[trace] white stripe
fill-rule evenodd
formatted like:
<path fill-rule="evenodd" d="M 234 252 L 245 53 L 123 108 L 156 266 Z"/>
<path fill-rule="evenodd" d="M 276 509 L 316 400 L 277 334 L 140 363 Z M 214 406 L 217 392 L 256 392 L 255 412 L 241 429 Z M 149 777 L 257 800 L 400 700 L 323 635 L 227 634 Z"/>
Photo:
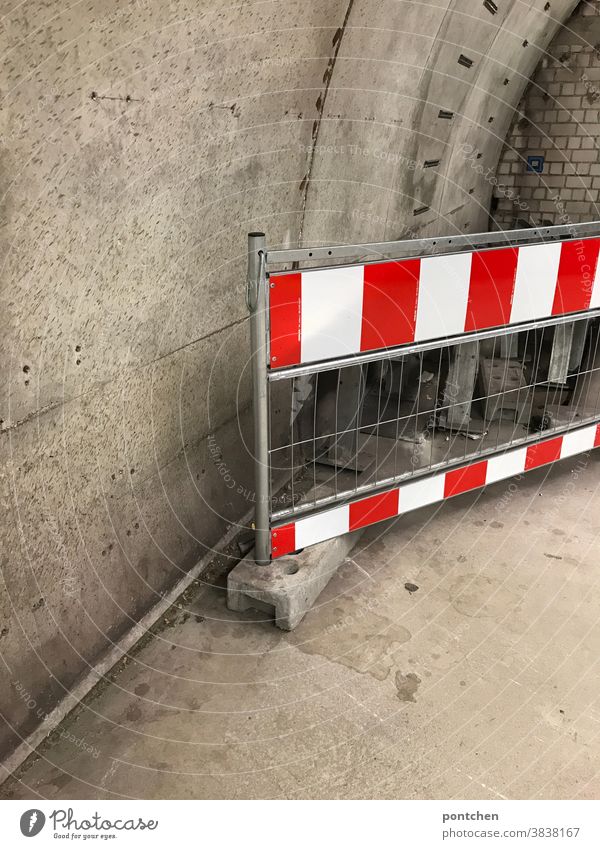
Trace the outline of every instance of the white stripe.
<path fill-rule="evenodd" d="M 319 361 L 360 351 L 362 316 L 364 267 L 354 266 L 345 268 L 334 268 L 316 271 L 303 272 L 301 288 L 302 329 L 301 340 L 301 362 Z"/>
<path fill-rule="evenodd" d="M 443 500 L 444 496 L 444 490 L 445 474 L 441 474 L 400 486 L 399 505 L 399 514 L 400 514 Z"/>
<path fill-rule="evenodd" d="M 349 505 L 341 506 L 297 521 L 295 529 L 295 546 L 299 549 L 349 532 Z"/>
<path fill-rule="evenodd" d="M 600 255 L 598 261 L 596 267 L 595 275 L 592 292 L 590 304 L 590 309 L 600 307 Z"/>
<path fill-rule="evenodd" d="M 415 340 L 427 340 L 464 333 L 469 289 L 472 253 L 465 253 L 448 256 L 421 258 Z"/>
<path fill-rule="evenodd" d="M 596 431 L 596 425 L 583 428 L 579 430 L 568 433 L 563 436 L 563 440 L 561 448 L 561 458 L 572 456 L 579 453 L 588 451 L 594 447 Z"/>
<path fill-rule="evenodd" d="M 488 459 L 486 475 L 486 485 L 517 475 L 524 472 L 526 458 L 527 448 L 523 447 L 518 449 L 506 452 L 500 455 L 494 456 Z"/>
<path fill-rule="evenodd" d="M 295 544 L 298 549 L 306 547 L 349 532 L 349 505 L 343 505 L 313 516 L 297 520 L 295 528 Z M 444 500 L 445 472 L 437 475 L 411 482 L 400 487 L 398 511 L 399 515 Z M 517 475 L 524 472 L 528 447 L 527 446 L 490 457 L 487 462 L 486 485 Z M 597 424 L 563 435 L 561 459 L 591 450 L 594 446 Z"/>
<path fill-rule="evenodd" d="M 518 259 L 510 322 L 517 323 L 551 315 L 556 286 L 562 242 L 520 247 L 518 251 Z"/>

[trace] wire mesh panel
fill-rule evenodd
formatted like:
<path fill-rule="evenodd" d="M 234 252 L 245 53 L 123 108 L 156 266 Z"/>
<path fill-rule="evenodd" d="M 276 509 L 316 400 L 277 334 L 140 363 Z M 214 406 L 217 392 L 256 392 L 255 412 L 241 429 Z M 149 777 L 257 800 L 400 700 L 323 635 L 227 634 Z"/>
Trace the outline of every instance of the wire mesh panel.
<path fill-rule="evenodd" d="M 282 429 L 270 448 L 270 468 L 275 480 L 283 471 L 288 481 L 283 493 L 276 493 L 271 506 L 273 519 L 281 520 L 432 472 L 447 466 L 464 463 L 600 419 L 599 319 L 594 316 L 572 322 L 466 342 L 448 342 L 427 351 L 383 356 L 367 364 L 327 369 L 310 376 L 287 377 L 283 380 L 290 411 L 288 430 Z"/>
<path fill-rule="evenodd" d="M 597 446 L 600 417 L 600 276 L 597 272 L 600 238 L 579 238 L 558 228 L 546 228 L 543 239 L 525 245 L 522 235 L 498 248 L 498 234 L 483 234 L 474 249 L 436 256 L 414 256 L 358 265 L 269 273 L 270 252 L 263 253 L 257 301 L 267 318 L 257 337 L 266 336 L 260 369 L 254 386 L 266 391 L 267 431 L 258 465 L 266 507 L 259 527 L 270 529 L 268 556 L 275 556 L 525 470 Z M 275 251 L 278 260 L 313 258 L 309 251 Z M 355 246 L 356 254 L 368 253 L 369 246 Z M 341 259 L 341 247 L 327 252 Z M 264 301 L 260 301 L 260 281 L 264 286 Z M 590 225 L 578 225 L 587 236 Z M 426 246 L 435 252 L 435 239 Z"/>

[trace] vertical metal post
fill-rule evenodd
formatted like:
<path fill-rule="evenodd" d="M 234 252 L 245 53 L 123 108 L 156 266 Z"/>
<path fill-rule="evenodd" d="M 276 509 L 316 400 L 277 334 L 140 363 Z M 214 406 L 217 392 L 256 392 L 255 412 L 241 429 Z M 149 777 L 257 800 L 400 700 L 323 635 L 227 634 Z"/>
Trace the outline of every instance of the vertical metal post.
<path fill-rule="evenodd" d="M 267 373 L 268 358 L 267 329 L 266 239 L 264 233 L 253 232 L 248 235 L 248 257 L 247 302 L 250 313 L 252 369 L 253 382 L 254 446 L 255 489 L 255 562 L 261 566 L 270 563 L 269 501 L 269 417 Z"/>
<path fill-rule="evenodd" d="M 444 393 L 443 405 L 447 408 L 440 418 L 441 424 L 452 429 L 457 429 L 467 428 L 471 419 L 471 409 L 479 362 L 479 341 L 474 341 L 458 344 L 453 351 Z"/>
<path fill-rule="evenodd" d="M 518 333 L 510 333 L 510 334 L 501 335 L 500 344 L 501 351 L 500 356 L 503 359 L 514 359 L 518 358 Z"/>
<path fill-rule="evenodd" d="M 548 374 L 548 382 L 555 383 L 561 385 L 565 385 L 567 379 L 573 339 L 573 335 L 575 323 L 557 325 L 555 328 Z"/>
<path fill-rule="evenodd" d="M 584 353 L 589 323 L 589 320 L 580 320 L 574 323 L 574 328 L 571 354 L 568 365 L 569 373 L 580 368 Z"/>

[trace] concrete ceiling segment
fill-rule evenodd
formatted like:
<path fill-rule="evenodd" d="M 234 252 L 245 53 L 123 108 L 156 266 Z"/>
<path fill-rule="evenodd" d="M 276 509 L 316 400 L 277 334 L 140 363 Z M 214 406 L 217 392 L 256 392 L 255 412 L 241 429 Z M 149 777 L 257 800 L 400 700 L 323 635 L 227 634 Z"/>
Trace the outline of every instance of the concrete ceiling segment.
<path fill-rule="evenodd" d="M 324 108 L 309 185 L 303 237 L 305 243 L 369 241 L 373 239 L 396 238 L 411 231 L 426 234 L 481 229 L 487 222 L 490 186 L 473 180 L 474 176 L 461 151 L 466 138 L 476 138 L 494 154 L 488 165 L 494 170 L 503 138 L 527 78 L 558 26 L 577 4 L 555 0 L 547 10 L 544 3 L 525 3 L 519 0 L 498 4 L 494 15 L 484 4 L 466 0 L 433 3 L 393 2 L 379 4 L 374 11 L 366 1 L 355 0 L 342 40 Z M 507 70 L 520 82 L 504 87 Z M 450 119 L 439 118 L 440 109 L 453 114 Z M 470 68 L 459 62 L 461 55 L 472 61 Z M 423 166 L 439 159 L 439 165 Z"/>
<path fill-rule="evenodd" d="M 555 0 L 547 11 L 540 3 L 525 4 L 517 0 L 511 6 L 488 51 L 482 59 L 480 71 L 464 105 L 463 116 L 457 125 L 454 141 L 447 163 L 440 204 L 441 214 L 446 216 L 452 231 L 487 230 L 492 183 L 491 179 L 495 174 L 500 153 L 517 105 L 525 88 L 559 26 L 571 13 L 577 4 L 577 0 L 570 0 L 560 3 Z M 465 156 L 465 151 L 473 151 L 469 156 Z M 473 166 L 481 166 L 481 173 Z"/>
<path fill-rule="evenodd" d="M 447 10 L 449 0 L 427 4 L 390 0 L 375 4 L 362 0 L 354 0 L 335 65 L 319 130 L 308 192 L 303 238 L 305 242 L 368 241 L 382 236 L 397 159 L 410 158 L 414 142 L 414 129 L 420 104 L 419 95 L 427 59 L 435 45 L 434 35 L 439 29 Z"/>
<path fill-rule="evenodd" d="M 420 102 L 414 152 L 415 170 L 399 168 L 394 185 L 396 193 L 389 207 L 387 230 L 390 238 L 396 237 L 399 221 L 411 215 L 413 226 L 421 232 L 429 225 L 436 223 L 437 232 L 445 232 L 446 222 L 440 219 L 440 195 L 443 188 L 443 173 L 452 145 L 457 123 L 464 111 L 465 105 L 477 74 L 480 58 L 490 46 L 498 29 L 497 19 L 502 14 L 491 15 L 483 5 L 463 0 L 457 0 L 449 6 L 437 34 L 434 47 L 428 59 L 419 96 Z M 440 166 L 425 168 L 423 163 L 438 159 Z M 440 118 L 440 110 L 452 113 L 452 119 Z M 415 215 L 415 211 L 426 210 Z"/>

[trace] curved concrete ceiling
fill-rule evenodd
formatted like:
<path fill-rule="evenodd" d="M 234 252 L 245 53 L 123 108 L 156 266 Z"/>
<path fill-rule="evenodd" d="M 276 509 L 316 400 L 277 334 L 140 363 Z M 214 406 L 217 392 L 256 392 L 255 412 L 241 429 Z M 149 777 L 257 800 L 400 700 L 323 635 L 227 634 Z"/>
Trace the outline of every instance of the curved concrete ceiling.
<path fill-rule="evenodd" d="M 309 175 L 304 236 L 308 241 L 360 241 L 397 238 L 406 231 L 435 234 L 486 230 L 491 184 L 485 173 L 494 174 L 499 155 L 516 103 L 559 23 L 571 13 L 576 3 L 475 2 L 468 0 L 433 3 L 353 0 L 350 5 L 314 137 L 316 148 Z"/>

